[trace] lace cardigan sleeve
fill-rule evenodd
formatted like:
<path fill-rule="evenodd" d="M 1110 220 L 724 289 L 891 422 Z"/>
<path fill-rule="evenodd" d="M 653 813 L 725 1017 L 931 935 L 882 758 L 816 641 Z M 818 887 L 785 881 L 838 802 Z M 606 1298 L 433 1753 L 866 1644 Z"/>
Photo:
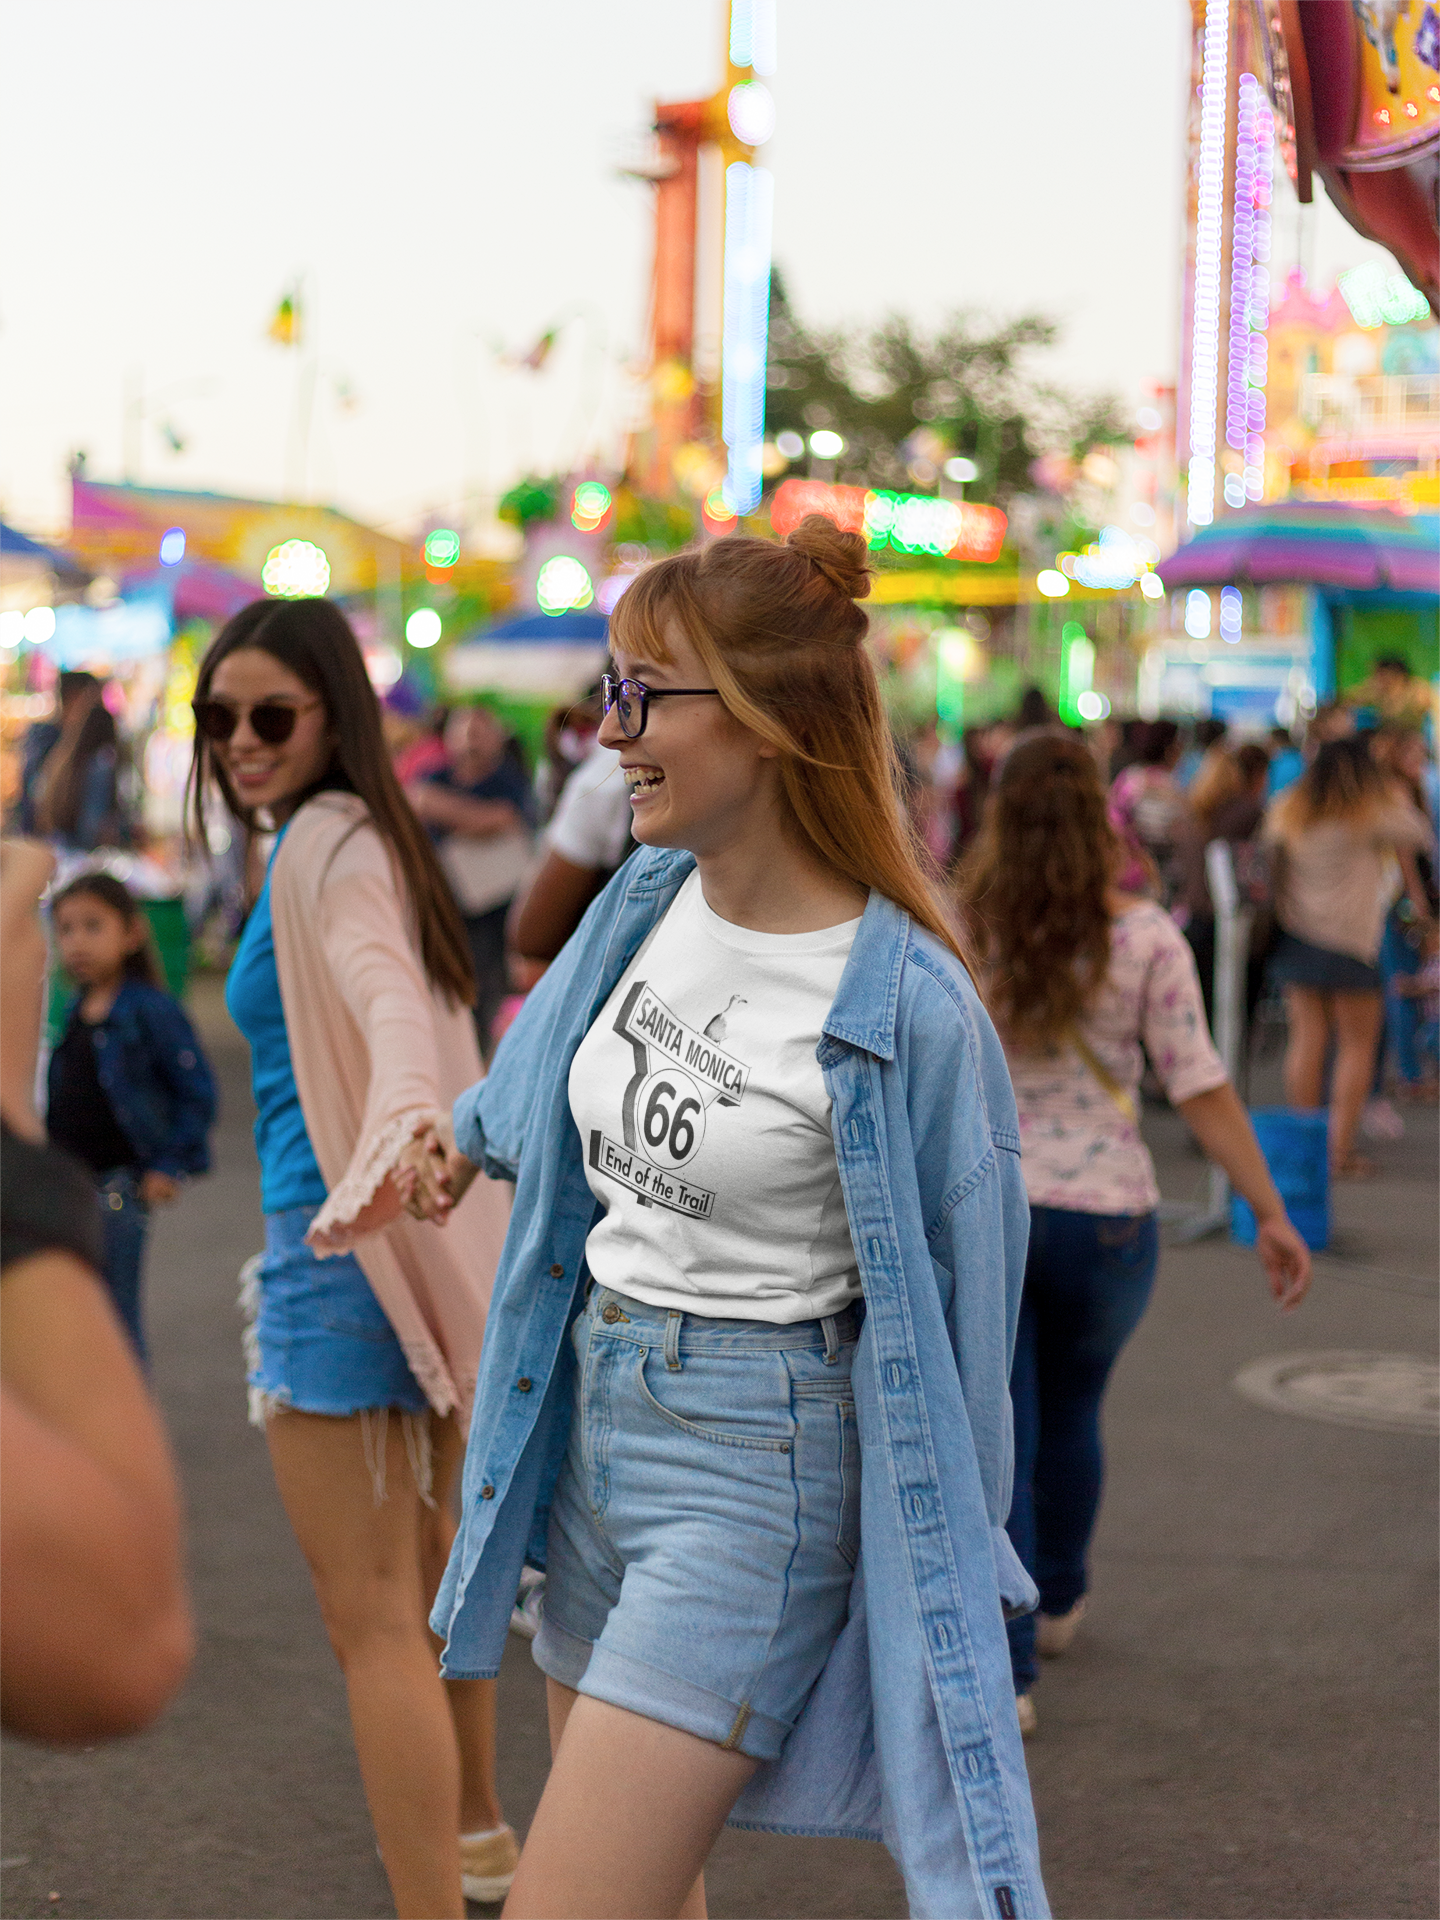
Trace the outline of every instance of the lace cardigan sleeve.
<path fill-rule="evenodd" d="M 372 829 L 362 828 L 348 837 L 333 857 L 321 885 L 318 916 L 321 948 L 328 973 L 365 1041 L 370 1075 L 359 1137 L 348 1166 L 312 1223 L 307 1239 L 319 1251 L 338 1252 L 401 1216 L 400 1198 L 389 1178 L 406 1144 L 441 1113 L 433 1002 L 390 856 Z"/>

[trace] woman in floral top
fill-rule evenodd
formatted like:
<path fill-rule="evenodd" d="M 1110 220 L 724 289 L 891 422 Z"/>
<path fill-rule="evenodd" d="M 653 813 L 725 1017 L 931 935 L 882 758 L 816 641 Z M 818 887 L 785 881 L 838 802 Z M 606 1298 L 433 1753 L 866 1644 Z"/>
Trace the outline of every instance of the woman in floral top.
<path fill-rule="evenodd" d="M 1111 1368 L 1147 1305 L 1158 1259 L 1155 1170 L 1140 1131 L 1139 1084 L 1147 1055 L 1169 1098 L 1256 1213 L 1260 1262 L 1281 1307 L 1296 1306 L 1310 1282 L 1309 1254 L 1290 1221 L 1207 1029 L 1193 957 L 1171 918 L 1152 901 L 1116 890 L 1125 850 L 1106 816 L 1106 797 L 1084 740 L 1058 728 L 1018 745 L 1004 764 L 981 836 L 962 873 L 961 888 L 990 1006 L 1003 1041 L 1015 1086 L 1032 1227 L 1011 1385 L 1015 1422 L 1015 1486 L 1007 1530 L 1040 1591 L 1040 1614 L 1011 1622 L 1011 1654 L 1023 1728 L 1034 1728 L 1035 1652 L 1063 1652 L 1085 1607 L 1086 1556 L 1103 1486 L 1099 1410 Z"/>

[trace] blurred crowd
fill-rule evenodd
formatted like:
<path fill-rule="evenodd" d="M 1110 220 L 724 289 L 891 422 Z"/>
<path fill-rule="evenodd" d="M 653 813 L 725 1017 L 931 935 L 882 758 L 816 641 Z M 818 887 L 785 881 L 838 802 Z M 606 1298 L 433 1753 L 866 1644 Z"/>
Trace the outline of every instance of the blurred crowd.
<path fill-rule="evenodd" d="M 1280 900 L 1306 886 L 1293 856 L 1282 887 L 1283 845 L 1322 835 L 1327 869 L 1367 843 L 1351 892 L 1367 932 L 1351 956 L 1367 973 L 1346 980 L 1364 988 L 1375 1056 L 1357 1124 L 1374 1141 L 1403 1132 L 1399 1104 L 1436 1099 L 1436 826 L 1440 811 L 1429 687 L 1399 659 L 1380 659 L 1362 684 L 1290 727 L 1229 726 L 1218 718 L 1108 719 L 1085 730 L 1127 858 L 1117 885 L 1156 900 L 1171 913 L 1193 950 L 1208 1015 L 1213 1015 L 1216 917 L 1205 849 L 1216 840 L 1230 848 L 1241 902 L 1250 912 L 1245 1021 L 1302 1023 L 1301 1051 L 1316 1052 L 1318 1012 L 1285 988 L 1282 944 L 1315 920 L 1314 899 Z M 420 710 L 406 698 L 385 705 L 386 736 L 396 774 L 435 846 L 464 923 L 478 985 L 475 1023 L 487 1058 L 520 1002 L 631 848 L 628 801 L 613 751 L 595 744 L 601 713 L 598 685 L 549 714 L 535 754 L 488 701 Z M 60 675 L 54 715 L 29 728 L 10 829 L 51 842 L 63 872 L 145 848 L 136 776 L 100 680 L 85 671 Z M 934 862 L 954 876 L 980 832 L 993 784 L 1017 740 L 1060 719 L 1038 687 L 1028 688 L 1013 714 L 946 739 L 934 725 L 896 737 L 907 803 Z M 185 901 L 193 932 L 217 960 L 229 949 L 259 888 L 272 843 L 260 833 L 191 871 Z M 1300 820 L 1295 802 L 1280 806 L 1327 746 L 1347 742 L 1352 777 L 1328 788 L 1320 814 Z M 1314 1067 L 1296 1064 L 1286 1080 L 1290 1094 L 1309 1089 Z M 1372 829 L 1381 794 L 1392 809 L 1388 838 Z M 1368 951 L 1374 899 L 1383 907 L 1377 951 Z"/>

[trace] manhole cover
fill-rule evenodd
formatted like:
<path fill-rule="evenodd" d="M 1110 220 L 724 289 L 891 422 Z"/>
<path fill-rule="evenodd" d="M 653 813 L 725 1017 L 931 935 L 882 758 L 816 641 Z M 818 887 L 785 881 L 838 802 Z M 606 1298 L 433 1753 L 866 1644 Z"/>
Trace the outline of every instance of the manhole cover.
<path fill-rule="evenodd" d="M 1238 1373 L 1233 1383 L 1238 1393 L 1273 1410 L 1367 1429 L 1430 1434 L 1440 1433 L 1440 1365 L 1410 1354 L 1354 1351 L 1322 1351 L 1276 1356 L 1252 1362 Z"/>

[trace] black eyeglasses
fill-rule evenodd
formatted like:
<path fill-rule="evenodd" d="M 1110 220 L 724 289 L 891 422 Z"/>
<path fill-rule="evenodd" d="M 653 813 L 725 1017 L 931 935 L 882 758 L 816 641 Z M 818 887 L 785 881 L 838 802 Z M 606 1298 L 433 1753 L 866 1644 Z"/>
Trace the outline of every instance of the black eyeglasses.
<path fill-rule="evenodd" d="M 252 730 L 262 742 L 271 745 L 281 745 L 292 737 L 299 715 L 323 704 L 317 700 L 296 707 L 273 700 L 259 703 L 248 708 L 248 717 Z M 232 738 L 245 711 L 218 700 L 204 699 L 191 703 L 197 729 L 209 740 L 224 744 Z"/>
<path fill-rule="evenodd" d="M 644 733 L 648 718 L 648 703 L 656 698 L 678 696 L 709 696 L 720 697 L 718 689 L 690 689 L 678 688 L 652 689 L 636 679 L 604 675 L 601 679 L 602 714 L 608 715 L 612 708 L 617 711 L 622 732 L 629 739 L 637 739 Z"/>

